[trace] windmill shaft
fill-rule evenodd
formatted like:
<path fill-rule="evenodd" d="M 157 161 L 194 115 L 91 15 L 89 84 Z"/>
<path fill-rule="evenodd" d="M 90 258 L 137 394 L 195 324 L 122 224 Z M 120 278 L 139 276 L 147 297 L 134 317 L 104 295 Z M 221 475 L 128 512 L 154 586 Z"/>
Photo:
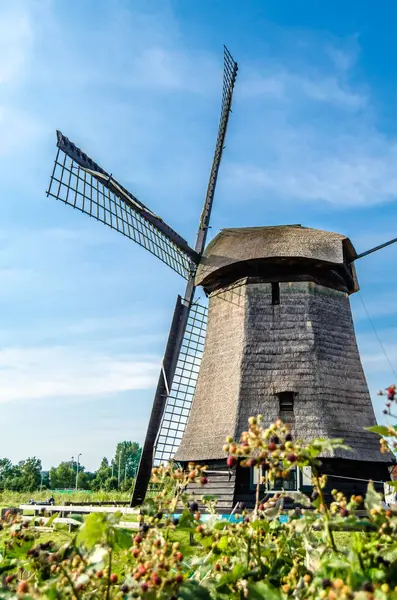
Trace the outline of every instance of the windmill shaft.
<path fill-rule="evenodd" d="M 354 260 L 357 260 L 373 253 L 397 242 L 397 238 L 395 238 L 391 240 L 382 244 L 371 249 L 356 256 Z"/>

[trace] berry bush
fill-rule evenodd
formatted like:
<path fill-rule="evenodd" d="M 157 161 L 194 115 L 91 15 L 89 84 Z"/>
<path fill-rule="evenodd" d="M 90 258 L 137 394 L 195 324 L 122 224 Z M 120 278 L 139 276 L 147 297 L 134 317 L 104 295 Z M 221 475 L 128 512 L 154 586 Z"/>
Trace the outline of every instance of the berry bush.
<path fill-rule="evenodd" d="M 27 523 L 20 515 L 7 511 L 0 523 L 0 598 L 49 599 L 116 599 L 142 598 L 148 600 L 243 600 L 319 599 L 346 600 L 397 599 L 397 513 L 386 507 L 370 482 L 366 497 L 345 498 L 338 490 L 333 490 L 333 503 L 326 505 L 323 493 L 327 479 L 319 474 L 320 455 L 342 445 L 342 440 L 314 440 L 310 445 L 293 440 L 288 427 L 279 421 L 266 428 L 260 416 L 249 418 L 248 428 L 239 441 L 227 438 L 225 448 L 229 468 L 234 468 L 238 461 L 248 467 L 261 466 L 267 480 L 286 478 L 295 466 L 310 466 L 312 470 L 315 501 L 302 494 L 297 496 L 300 508 L 287 511 L 288 521 L 283 520 L 285 492 L 263 498 L 258 481 L 255 508 L 251 511 L 242 510 L 233 520 L 220 520 L 216 514 L 216 499 L 205 494 L 206 467 L 190 464 L 185 472 L 171 464 L 153 469 L 153 481 L 159 485 L 159 492 L 142 506 L 139 518 L 139 530 L 132 534 L 116 526 L 122 515 L 90 514 L 77 533 L 68 537 L 66 543 L 56 542 L 49 532 L 45 541 L 41 529 L 31 522 Z M 205 505 L 209 518 L 203 521 L 198 502 L 187 493 L 189 483 L 201 484 L 203 494 L 199 503 Z M 390 425 L 386 430 L 374 428 L 381 436 L 381 447 L 385 450 L 386 439 L 396 438 L 396 429 Z M 348 535 L 348 545 L 340 543 L 341 537 Z"/>

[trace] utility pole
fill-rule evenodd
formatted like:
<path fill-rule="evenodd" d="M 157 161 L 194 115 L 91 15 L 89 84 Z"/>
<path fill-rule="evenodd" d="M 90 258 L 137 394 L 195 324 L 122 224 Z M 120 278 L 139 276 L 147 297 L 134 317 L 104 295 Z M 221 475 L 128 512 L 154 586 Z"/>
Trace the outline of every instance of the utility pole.
<path fill-rule="evenodd" d="M 77 457 L 77 462 L 76 479 L 76 484 L 75 488 L 77 492 L 78 489 L 78 481 L 79 465 L 79 459 L 82 455 L 80 452 Z"/>
<path fill-rule="evenodd" d="M 121 450 L 119 453 L 118 470 L 118 490 L 120 487 L 120 476 L 121 460 Z"/>

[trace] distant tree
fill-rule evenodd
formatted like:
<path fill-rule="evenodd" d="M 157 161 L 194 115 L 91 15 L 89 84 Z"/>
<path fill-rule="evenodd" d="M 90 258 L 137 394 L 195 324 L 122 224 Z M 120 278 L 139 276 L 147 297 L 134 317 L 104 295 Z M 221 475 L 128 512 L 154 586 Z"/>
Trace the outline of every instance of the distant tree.
<path fill-rule="evenodd" d="M 115 456 L 113 460 L 114 470 L 114 474 L 120 482 L 120 486 L 124 480 L 135 478 L 138 468 L 142 449 L 137 442 L 125 441 L 117 443 Z"/>
<path fill-rule="evenodd" d="M 106 491 L 110 491 L 117 490 L 118 486 L 118 481 L 117 477 L 113 476 L 114 477 L 110 477 L 105 481 L 104 488 Z"/>
<path fill-rule="evenodd" d="M 25 460 L 21 461 L 16 465 L 12 465 L 11 461 L 5 458 L 0 460 L 0 488 L 12 491 L 28 492 L 32 492 L 37 489 L 40 485 L 42 465 L 40 459 L 34 457 L 30 457 Z"/>
<path fill-rule="evenodd" d="M 50 470 L 50 481 L 51 489 L 69 489 L 75 487 L 75 482 L 76 474 L 75 470 L 74 465 L 70 460 L 66 462 L 62 462 L 56 467 L 52 467 Z"/>
<path fill-rule="evenodd" d="M 21 461 L 19 465 L 22 481 L 22 487 L 23 491 L 27 491 L 32 492 L 38 489 L 40 485 L 41 480 L 41 476 L 42 466 L 41 460 L 35 457 L 28 457 L 25 461 Z"/>
<path fill-rule="evenodd" d="M 91 482 L 91 488 L 95 490 L 102 490 L 100 489 L 106 490 L 106 482 L 111 476 L 112 469 L 109 465 L 109 460 L 105 457 L 101 460 L 101 464 L 95 475 L 95 478 Z"/>
<path fill-rule="evenodd" d="M 12 476 L 13 472 L 13 466 L 11 461 L 7 458 L 3 458 L 1 459 L 0 460 L 0 490 L 8 489 L 7 488 L 7 480 Z"/>

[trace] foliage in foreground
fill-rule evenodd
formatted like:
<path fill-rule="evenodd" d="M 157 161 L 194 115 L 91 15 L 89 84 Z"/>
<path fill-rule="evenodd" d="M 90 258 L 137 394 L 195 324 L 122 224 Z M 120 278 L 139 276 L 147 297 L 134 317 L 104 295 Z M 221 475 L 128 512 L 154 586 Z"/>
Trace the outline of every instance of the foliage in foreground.
<path fill-rule="evenodd" d="M 251 419 L 239 443 L 227 439 L 228 464 L 233 466 L 238 458 L 250 466 L 261 464 L 270 479 L 286 476 L 295 465 L 312 467 L 317 498 L 311 505 L 306 496 L 302 495 L 298 499 L 305 509 L 289 511 L 289 522 L 281 523 L 279 518 L 285 497 L 281 494 L 266 501 L 260 498 L 258 485 L 256 506 L 252 512 L 243 511 L 237 522 L 219 521 L 215 515 L 213 498 L 204 496 L 202 500 L 210 513 L 210 521 L 202 522 L 198 504 L 185 494 L 188 482 L 207 484 L 205 470 L 192 464 L 186 473 L 170 466 L 154 469 L 154 479 L 163 485 L 161 492 L 142 507 L 139 532 L 132 535 L 117 527 L 119 516 L 92 513 L 80 530 L 66 545 L 58 546 L 52 542 L 38 543 L 38 532 L 16 515 L 7 514 L 1 525 L 0 598 L 103 599 L 126 598 L 200 600 L 256 600 L 309 599 L 326 598 L 330 600 L 397 599 L 397 515 L 383 508 L 381 498 L 370 483 L 365 500 L 359 496 L 347 499 L 335 490 L 333 503 L 326 507 L 323 494 L 326 479 L 317 474 L 320 454 L 340 445 L 340 441 L 316 440 L 310 445 L 293 441 L 287 428 L 280 421 L 266 429 L 259 417 Z M 176 539 L 179 532 L 194 533 L 196 544 L 189 555 Z M 351 530 L 351 542 L 348 548 L 338 546 L 335 531 L 339 528 Z M 368 515 L 365 520 L 355 515 L 358 508 L 366 508 Z M 176 510 L 183 512 L 179 518 L 174 517 Z"/>

